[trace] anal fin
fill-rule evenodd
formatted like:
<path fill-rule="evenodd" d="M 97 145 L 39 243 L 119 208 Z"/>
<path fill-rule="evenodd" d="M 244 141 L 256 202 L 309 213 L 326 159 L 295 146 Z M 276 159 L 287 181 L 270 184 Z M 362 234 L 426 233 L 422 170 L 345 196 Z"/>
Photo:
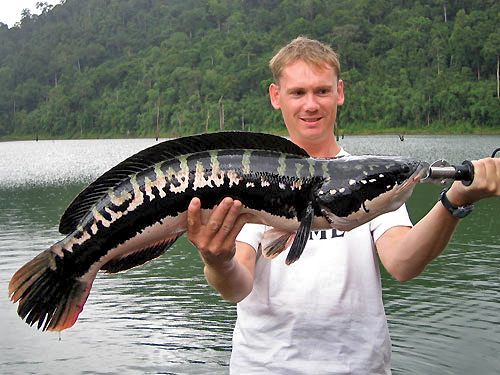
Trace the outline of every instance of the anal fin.
<path fill-rule="evenodd" d="M 168 238 L 149 247 L 137 250 L 123 257 L 112 259 L 100 268 L 108 273 L 115 273 L 127 270 L 139 266 L 164 254 L 168 248 L 170 248 L 173 244 L 184 232 L 180 232 Z"/>

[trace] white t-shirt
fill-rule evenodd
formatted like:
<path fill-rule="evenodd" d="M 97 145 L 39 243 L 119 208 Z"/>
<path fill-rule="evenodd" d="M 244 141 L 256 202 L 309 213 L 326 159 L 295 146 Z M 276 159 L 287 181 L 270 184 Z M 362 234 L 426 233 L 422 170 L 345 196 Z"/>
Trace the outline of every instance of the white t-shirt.
<path fill-rule="evenodd" d="M 383 305 L 379 265 L 374 242 L 388 229 L 394 226 L 412 226 L 404 204 L 400 209 L 380 216 L 365 224 L 348 232 L 332 230 L 312 232 L 302 255 L 299 260 L 289 266 L 285 265 L 286 250 L 273 260 L 267 260 L 258 250 L 253 290 L 237 307 L 238 315 L 233 336 L 233 347 L 230 365 L 230 374 L 361 374 L 390 374 L 391 344 Z M 266 226 L 247 223 L 236 240 L 248 243 L 257 250 Z"/>

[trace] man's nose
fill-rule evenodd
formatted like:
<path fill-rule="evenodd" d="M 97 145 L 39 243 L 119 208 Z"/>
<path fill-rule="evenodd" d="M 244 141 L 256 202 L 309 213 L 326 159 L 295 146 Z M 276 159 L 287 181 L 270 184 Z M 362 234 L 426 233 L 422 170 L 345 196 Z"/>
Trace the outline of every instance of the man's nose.
<path fill-rule="evenodd" d="M 305 110 L 311 112 L 309 111 L 314 111 L 318 110 L 319 106 L 317 99 L 313 93 L 312 93 L 305 95 Z"/>

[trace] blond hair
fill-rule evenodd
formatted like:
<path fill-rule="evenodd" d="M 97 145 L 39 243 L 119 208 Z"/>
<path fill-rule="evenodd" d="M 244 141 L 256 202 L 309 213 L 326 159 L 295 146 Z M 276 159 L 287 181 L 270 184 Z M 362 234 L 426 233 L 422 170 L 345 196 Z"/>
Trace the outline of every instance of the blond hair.
<path fill-rule="evenodd" d="M 324 67 L 325 64 L 331 66 L 335 71 L 338 79 L 340 72 L 340 65 L 338 57 L 331 47 L 320 42 L 303 36 L 299 36 L 283 47 L 279 51 L 270 61 L 269 65 L 272 72 L 275 83 L 279 84 L 279 80 L 283 70 L 288 64 L 301 60 L 315 67 L 320 68 Z"/>

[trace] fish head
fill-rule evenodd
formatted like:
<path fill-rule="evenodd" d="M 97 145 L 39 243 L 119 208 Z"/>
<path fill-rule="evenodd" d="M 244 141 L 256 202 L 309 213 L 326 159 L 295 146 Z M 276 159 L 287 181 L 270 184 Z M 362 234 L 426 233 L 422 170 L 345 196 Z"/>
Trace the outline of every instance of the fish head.
<path fill-rule="evenodd" d="M 341 230 L 347 231 L 359 226 L 384 213 L 396 210 L 407 201 L 411 195 L 415 185 L 428 168 L 428 164 L 416 159 L 404 157 L 370 156 L 347 156 L 323 161 L 327 163 L 326 169 L 329 174 L 315 192 L 315 201 L 322 214 L 332 227 Z"/>

